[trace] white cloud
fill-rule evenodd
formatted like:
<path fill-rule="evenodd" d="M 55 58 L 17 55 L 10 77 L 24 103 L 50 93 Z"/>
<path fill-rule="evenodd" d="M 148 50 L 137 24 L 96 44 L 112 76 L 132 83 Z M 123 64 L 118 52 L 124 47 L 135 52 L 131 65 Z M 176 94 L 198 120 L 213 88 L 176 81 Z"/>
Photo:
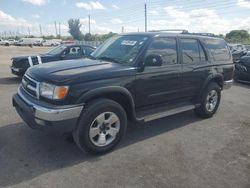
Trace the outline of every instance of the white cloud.
<path fill-rule="evenodd" d="M 32 15 L 33 18 L 37 18 L 37 19 L 41 17 L 39 16 L 41 15 L 36 14 Z"/>
<path fill-rule="evenodd" d="M 148 12 L 148 15 L 159 15 L 159 12 L 155 10 L 152 10 Z"/>
<path fill-rule="evenodd" d="M 81 8 L 88 10 L 94 10 L 94 9 L 98 10 L 102 10 L 107 9 L 98 1 L 89 1 L 89 3 L 78 2 L 74 5 L 76 5 L 76 7 Z"/>
<path fill-rule="evenodd" d="M 119 24 L 123 23 L 123 21 L 117 18 L 113 19 L 111 21 L 112 24 Z"/>
<path fill-rule="evenodd" d="M 118 9 L 120 8 L 116 5 L 114 4 L 113 3 L 112 8 L 117 9 Z"/>
<path fill-rule="evenodd" d="M 195 9 L 188 11 L 184 9 L 171 6 L 169 6 L 164 8 L 169 18 L 165 19 L 157 20 L 152 20 L 149 25 L 150 26 L 152 30 L 159 29 L 168 29 L 166 28 L 173 29 L 171 28 L 178 29 L 186 29 L 190 31 L 191 32 L 209 32 L 217 34 L 222 33 L 224 34 L 229 31 L 235 28 L 239 27 L 239 23 L 234 23 L 232 19 L 231 20 L 222 18 L 217 15 L 216 11 L 212 9 Z"/>
<path fill-rule="evenodd" d="M 37 6 L 41 6 L 46 4 L 46 0 L 23 0 L 23 2 L 31 3 L 32 4 Z"/>
<path fill-rule="evenodd" d="M 88 17 L 84 18 L 80 18 L 80 23 L 83 25 L 88 25 L 89 21 Z M 94 19 L 90 19 L 90 23 L 92 24 L 96 24 L 96 21 Z"/>
<path fill-rule="evenodd" d="M 11 27 L 12 26 L 24 26 L 28 27 L 31 26 L 31 23 L 30 23 L 26 20 L 22 18 L 15 18 L 8 14 L 7 14 L 4 12 L 0 10 L 0 25 L 3 25 Z"/>
<path fill-rule="evenodd" d="M 248 0 L 238 0 L 237 3 L 238 6 L 245 8 L 250 8 L 250 1 Z"/>

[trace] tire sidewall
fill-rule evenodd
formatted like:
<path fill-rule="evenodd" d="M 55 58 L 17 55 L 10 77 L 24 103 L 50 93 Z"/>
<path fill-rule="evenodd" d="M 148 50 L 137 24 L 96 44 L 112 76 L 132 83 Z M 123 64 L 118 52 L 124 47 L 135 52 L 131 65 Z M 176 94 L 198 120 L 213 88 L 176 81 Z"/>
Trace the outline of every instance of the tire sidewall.
<path fill-rule="evenodd" d="M 111 100 L 109 100 L 103 99 L 105 100 L 100 100 L 93 103 L 89 104 L 83 112 L 79 120 L 77 128 L 73 135 L 77 144 L 80 148 L 81 149 L 88 152 L 99 154 L 104 153 L 109 151 L 116 146 L 123 137 L 125 135 L 127 126 L 127 119 L 126 114 L 123 108 L 117 103 Z M 120 129 L 114 141 L 108 145 L 107 146 L 99 147 L 93 144 L 89 136 L 89 133 L 90 127 L 95 118 L 103 112 L 111 112 L 115 113 L 118 117 L 120 121 Z"/>
<path fill-rule="evenodd" d="M 221 90 L 219 86 L 217 86 L 219 85 L 215 83 L 211 83 L 207 88 L 205 93 L 204 94 L 202 102 L 202 107 L 205 114 L 209 117 L 211 117 L 217 110 L 219 106 L 221 98 Z M 211 91 L 214 90 L 217 92 L 218 98 L 217 103 L 215 107 L 211 112 L 207 110 L 206 105 L 206 100 L 208 95 L 210 91 Z"/>

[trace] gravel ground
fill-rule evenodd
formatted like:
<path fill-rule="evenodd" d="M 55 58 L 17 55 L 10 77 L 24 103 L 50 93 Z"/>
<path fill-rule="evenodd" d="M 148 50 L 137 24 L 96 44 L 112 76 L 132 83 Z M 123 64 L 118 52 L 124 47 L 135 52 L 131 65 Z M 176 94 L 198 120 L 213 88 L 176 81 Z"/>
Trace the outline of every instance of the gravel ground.
<path fill-rule="evenodd" d="M 11 99 L 21 81 L 16 77 L 10 74 L 9 66 L 11 57 L 15 55 L 30 54 L 47 51 L 47 48 L 9 47 L 0 47 L 0 175 L 0 187 L 67 187 L 150 187 L 183 187 L 188 188 L 201 187 L 250 188 L 250 85 L 236 84 L 229 90 L 223 91 L 221 105 L 216 115 L 209 119 L 200 119 L 191 111 L 140 125 L 130 126 L 127 135 L 116 150 L 103 156 L 91 156 L 80 152 L 68 135 L 62 135 L 35 131 L 25 125 L 12 107 Z"/>

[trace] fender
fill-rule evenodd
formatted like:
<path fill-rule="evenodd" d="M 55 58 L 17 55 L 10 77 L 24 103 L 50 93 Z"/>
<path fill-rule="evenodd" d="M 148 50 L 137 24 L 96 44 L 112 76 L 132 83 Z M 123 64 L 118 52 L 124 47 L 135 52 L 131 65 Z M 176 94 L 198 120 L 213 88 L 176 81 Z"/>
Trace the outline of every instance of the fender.
<path fill-rule="evenodd" d="M 90 100 L 92 99 L 105 97 L 106 94 L 106 96 L 109 94 L 113 95 L 116 94 L 123 95 L 126 99 L 126 104 L 128 103 L 129 108 L 127 112 L 128 113 L 130 113 L 127 115 L 130 115 L 132 120 L 139 121 L 136 117 L 135 106 L 134 100 L 130 92 L 126 88 L 119 86 L 109 86 L 105 87 L 102 87 L 91 90 L 81 95 L 81 96 L 77 101 L 77 103 L 85 103 Z"/>
<path fill-rule="evenodd" d="M 203 86 L 202 86 L 200 91 L 198 95 L 198 101 L 200 101 L 204 90 L 207 86 L 212 80 L 217 80 L 215 81 L 220 83 L 218 83 L 221 88 L 223 88 L 223 75 L 218 73 L 217 74 L 213 74 L 209 75 L 205 81 L 204 80 Z"/>

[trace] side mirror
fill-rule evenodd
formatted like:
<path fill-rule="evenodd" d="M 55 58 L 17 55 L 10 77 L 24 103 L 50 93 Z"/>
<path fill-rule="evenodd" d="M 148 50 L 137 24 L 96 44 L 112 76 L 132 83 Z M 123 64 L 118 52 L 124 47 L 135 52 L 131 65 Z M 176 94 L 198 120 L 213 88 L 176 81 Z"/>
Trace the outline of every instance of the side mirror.
<path fill-rule="evenodd" d="M 66 55 L 63 53 L 60 55 L 60 58 L 65 58 Z"/>
<path fill-rule="evenodd" d="M 148 55 L 145 60 L 144 65 L 147 66 L 161 66 L 163 62 L 163 60 L 161 56 L 162 55 Z"/>

